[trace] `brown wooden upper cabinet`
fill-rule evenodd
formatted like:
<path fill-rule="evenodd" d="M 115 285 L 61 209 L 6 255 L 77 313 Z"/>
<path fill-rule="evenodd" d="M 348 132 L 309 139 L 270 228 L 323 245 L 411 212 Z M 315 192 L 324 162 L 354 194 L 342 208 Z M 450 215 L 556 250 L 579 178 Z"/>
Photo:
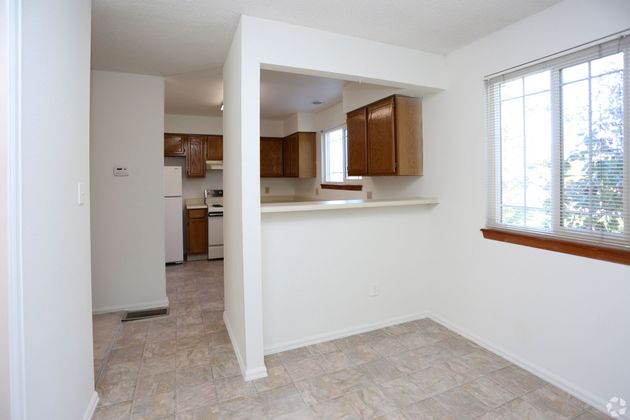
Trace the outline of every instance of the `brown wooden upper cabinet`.
<path fill-rule="evenodd" d="M 260 177 L 283 177 L 283 138 L 261 137 L 260 150 Z"/>
<path fill-rule="evenodd" d="M 298 132 L 286 137 L 283 146 L 283 155 L 284 177 L 312 178 L 316 176 L 316 133 L 312 132 Z"/>
<path fill-rule="evenodd" d="M 206 139 L 207 160 L 219 161 L 223 161 L 223 137 L 219 135 L 208 135 Z"/>
<path fill-rule="evenodd" d="M 206 167 L 205 163 L 206 159 L 205 142 L 205 136 L 200 136 L 188 135 L 187 140 L 186 167 L 187 177 L 198 178 L 204 178 L 206 173 Z"/>
<path fill-rule="evenodd" d="M 261 177 L 294 177 L 307 178 L 316 176 L 316 145 L 315 143 L 316 133 L 312 132 L 298 132 L 283 138 L 262 137 L 260 154 L 261 164 Z"/>
<path fill-rule="evenodd" d="M 347 114 L 348 144 L 347 156 L 348 160 L 348 176 L 368 175 L 372 176 L 389 175 L 422 175 L 423 164 L 422 153 L 422 134 L 421 101 L 417 98 L 395 95 L 383 99 L 351 112 Z"/>
<path fill-rule="evenodd" d="M 164 156 L 185 156 L 186 154 L 185 144 L 186 138 L 184 135 L 178 134 L 168 134 L 168 133 L 164 135 Z"/>

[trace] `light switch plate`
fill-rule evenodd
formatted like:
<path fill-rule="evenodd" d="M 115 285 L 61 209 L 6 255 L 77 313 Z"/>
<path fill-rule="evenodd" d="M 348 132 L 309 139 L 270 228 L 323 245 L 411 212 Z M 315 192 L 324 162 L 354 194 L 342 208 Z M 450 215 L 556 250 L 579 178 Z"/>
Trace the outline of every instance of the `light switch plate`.
<path fill-rule="evenodd" d="M 85 184 L 82 182 L 78 182 L 77 187 L 77 203 L 80 207 L 81 206 L 85 203 Z"/>

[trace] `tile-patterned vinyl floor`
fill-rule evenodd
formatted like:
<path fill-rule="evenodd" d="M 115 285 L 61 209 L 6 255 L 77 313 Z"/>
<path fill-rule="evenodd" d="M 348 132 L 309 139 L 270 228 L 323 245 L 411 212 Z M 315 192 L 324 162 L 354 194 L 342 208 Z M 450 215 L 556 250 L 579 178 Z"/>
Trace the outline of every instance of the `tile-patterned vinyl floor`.
<path fill-rule="evenodd" d="M 266 360 L 269 377 L 244 383 L 222 319 L 223 301 L 223 262 L 200 261 L 167 267 L 167 290 L 171 304 L 171 314 L 164 318 L 126 323 L 115 344 L 107 366 L 97 385 L 101 400 L 94 419 L 171 419 L 184 420 L 227 419 L 359 419 L 368 418 L 391 419 L 602 419 L 606 417 L 587 405 L 551 385 L 430 320 L 421 320 L 268 356 Z"/>

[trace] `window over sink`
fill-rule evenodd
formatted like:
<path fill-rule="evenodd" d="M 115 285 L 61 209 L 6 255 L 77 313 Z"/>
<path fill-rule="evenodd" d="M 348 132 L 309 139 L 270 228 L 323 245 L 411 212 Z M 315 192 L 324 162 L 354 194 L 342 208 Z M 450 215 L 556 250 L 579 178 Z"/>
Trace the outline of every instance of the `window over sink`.
<path fill-rule="evenodd" d="M 326 131 L 322 134 L 323 140 L 322 146 L 323 178 L 324 183 L 343 183 L 349 180 L 359 180 L 363 178 L 359 176 L 348 176 L 347 171 L 347 127 L 345 125 Z"/>

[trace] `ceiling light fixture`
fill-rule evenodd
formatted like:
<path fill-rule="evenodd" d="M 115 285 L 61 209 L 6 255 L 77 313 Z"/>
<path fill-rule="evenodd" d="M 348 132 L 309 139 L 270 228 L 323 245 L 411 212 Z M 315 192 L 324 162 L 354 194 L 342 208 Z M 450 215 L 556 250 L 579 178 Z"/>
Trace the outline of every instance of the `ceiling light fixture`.
<path fill-rule="evenodd" d="M 320 105 L 324 103 L 324 101 L 320 99 L 315 99 L 317 100 L 313 100 L 312 103 L 314 105 Z"/>

